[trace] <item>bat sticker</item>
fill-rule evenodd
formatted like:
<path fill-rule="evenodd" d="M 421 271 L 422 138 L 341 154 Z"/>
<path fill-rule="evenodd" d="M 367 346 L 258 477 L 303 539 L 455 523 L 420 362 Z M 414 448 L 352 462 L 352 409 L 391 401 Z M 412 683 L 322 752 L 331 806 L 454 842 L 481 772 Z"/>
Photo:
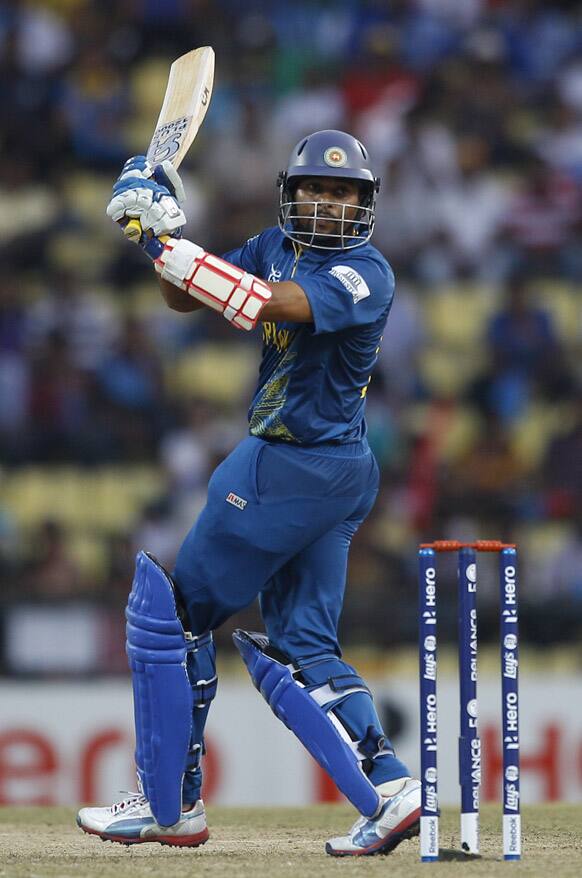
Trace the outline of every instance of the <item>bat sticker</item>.
<path fill-rule="evenodd" d="M 186 116 L 163 125 L 154 133 L 148 154 L 148 158 L 152 163 L 157 164 L 167 160 L 171 161 L 178 151 L 180 147 L 182 138 L 188 131 L 192 117 Z"/>

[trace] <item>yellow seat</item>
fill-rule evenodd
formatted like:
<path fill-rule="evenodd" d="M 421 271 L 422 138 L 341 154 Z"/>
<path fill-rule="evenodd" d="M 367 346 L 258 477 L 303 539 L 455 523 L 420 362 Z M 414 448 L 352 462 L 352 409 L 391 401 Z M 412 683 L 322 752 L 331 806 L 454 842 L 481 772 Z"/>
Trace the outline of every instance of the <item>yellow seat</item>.
<path fill-rule="evenodd" d="M 161 311 L 171 317 L 175 316 L 177 320 L 184 320 L 184 315 L 177 312 L 172 312 L 167 306 L 162 298 L 158 284 L 155 276 L 153 273 L 145 283 L 141 283 L 134 285 L 125 298 L 126 299 L 127 307 L 131 314 L 137 318 L 146 318 L 155 313 Z"/>
<path fill-rule="evenodd" d="M 61 232 L 51 237 L 49 245 L 49 255 L 51 263 L 57 267 L 75 272 L 82 278 L 90 278 L 99 277 L 103 270 L 103 265 L 108 263 L 111 257 L 111 247 L 107 236 L 100 237 L 88 236 L 83 230 Z"/>
<path fill-rule="evenodd" d="M 481 343 L 487 319 L 496 310 L 498 298 L 494 289 L 483 285 L 466 283 L 437 289 L 424 302 L 424 308 L 427 321 L 427 327 L 430 339 L 436 344 L 465 348 L 477 346 Z"/>
<path fill-rule="evenodd" d="M 133 526 L 143 507 L 162 492 L 165 486 L 163 474 L 155 467 L 104 467 L 87 477 L 85 491 L 90 494 L 91 517 L 91 525 L 105 532 L 123 531 L 128 530 Z"/>
<path fill-rule="evenodd" d="M 83 531 L 75 531 L 70 533 L 67 546 L 72 558 L 77 565 L 81 575 L 80 587 L 85 582 L 90 586 L 96 582 L 101 582 L 106 578 L 108 567 L 108 551 L 105 538 L 100 535 Z"/>
<path fill-rule="evenodd" d="M 142 507 L 165 490 L 165 477 L 158 467 L 137 466 L 133 467 L 104 467 L 87 472 L 76 468 L 51 468 L 31 467 L 6 475 L 0 486 L 0 499 L 20 527 L 33 528 L 46 519 L 52 519 L 74 531 L 95 531 L 110 532 L 127 529 L 133 524 Z"/>
<path fill-rule="evenodd" d="M 26 528 L 38 525 L 43 519 L 52 519 L 66 525 L 71 518 L 71 508 L 72 484 L 69 471 L 65 469 L 46 469 L 32 466 L 7 474 L 0 492 L 0 497 L 19 526 Z"/>
<path fill-rule="evenodd" d="M 437 345 L 433 344 L 426 346 L 419 359 L 419 369 L 423 382 L 428 389 L 430 394 L 439 397 L 456 397 L 464 391 L 470 383 L 482 370 L 484 366 L 484 352 L 480 347 L 460 349 L 443 344 Z"/>
<path fill-rule="evenodd" d="M 406 428 L 409 433 L 418 436 L 425 436 L 430 435 L 434 444 L 436 456 L 439 462 L 451 464 L 463 457 L 473 445 L 482 428 L 479 416 L 471 407 L 454 402 L 450 409 L 441 412 L 431 403 L 422 403 L 409 406 L 407 410 Z"/>
<path fill-rule="evenodd" d="M 160 98 L 165 92 L 170 68 L 173 58 L 150 57 L 134 65 L 131 70 L 130 85 L 133 102 L 136 113 L 151 114 L 149 119 L 151 131 L 159 113 L 160 107 Z"/>
<path fill-rule="evenodd" d="M 537 303 L 549 312 L 552 318 L 559 337 L 567 345 L 579 344 L 582 337 L 582 288 L 560 280 L 540 280 L 532 285 Z"/>
<path fill-rule="evenodd" d="M 516 421 L 511 430 L 511 443 L 516 454 L 524 468 L 529 471 L 533 470 L 541 464 L 544 455 L 552 438 L 568 426 L 571 419 L 571 412 L 568 405 L 557 405 L 553 406 L 537 402 L 528 406 L 523 416 Z"/>
<path fill-rule="evenodd" d="M 81 171 L 66 176 L 66 194 L 75 211 L 89 227 L 95 227 L 97 231 L 102 231 L 105 224 L 105 208 L 111 197 L 111 180 L 106 176 Z"/>
<path fill-rule="evenodd" d="M 226 404 L 240 404 L 240 400 L 246 396 L 254 382 L 257 368 L 258 351 L 247 344 L 229 344 L 209 343 L 198 346 L 182 355 L 176 364 L 172 366 L 168 374 L 170 392 L 180 397 L 186 398 L 194 396 Z"/>
<path fill-rule="evenodd" d="M 571 535 L 571 522 L 565 521 L 553 521 L 551 522 L 541 522 L 522 524 L 516 529 L 515 538 L 520 555 L 527 560 L 528 567 L 541 569 L 545 567 L 549 558 L 562 549 Z"/>

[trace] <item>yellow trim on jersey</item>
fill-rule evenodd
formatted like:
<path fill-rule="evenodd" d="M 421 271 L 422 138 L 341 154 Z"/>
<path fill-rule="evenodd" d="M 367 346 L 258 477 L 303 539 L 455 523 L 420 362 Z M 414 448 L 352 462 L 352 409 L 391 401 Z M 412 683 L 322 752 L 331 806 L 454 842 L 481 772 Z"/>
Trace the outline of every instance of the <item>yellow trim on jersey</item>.
<path fill-rule="evenodd" d="M 291 330 L 279 328 L 277 322 L 268 321 L 264 321 L 262 325 L 262 340 L 264 345 L 271 345 L 275 347 L 279 353 L 284 353 L 287 349 L 295 336 L 295 332 Z"/>
<path fill-rule="evenodd" d="M 293 279 L 298 265 L 299 260 L 303 253 L 303 249 L 301 245 L 296 243 L 295 241 L 292 241 L 292 244 L 295 255 L 295 259 L 290 277 L 290 279 Z"/>

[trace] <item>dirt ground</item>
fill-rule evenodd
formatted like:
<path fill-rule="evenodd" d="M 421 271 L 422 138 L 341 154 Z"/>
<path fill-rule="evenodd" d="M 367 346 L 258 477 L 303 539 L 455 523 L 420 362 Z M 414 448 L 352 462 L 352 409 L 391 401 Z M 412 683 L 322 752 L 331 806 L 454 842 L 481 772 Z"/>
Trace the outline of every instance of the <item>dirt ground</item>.
<path fill-rule="evenodd" d="M 509 874 L 566 878 L 582 876 L 582 806 L 555 805 L 524 808 L 523 814 L 523 859 L 516 863 L 505 863 L 501 856 L 500 808 L 486 805 L 482 810 L 481 833 L 482 857 L 470 860 L 458 852 L 458 813 L 450 809 L 444 809 L 441 824 L 441 861 L 436 864 L 420 864 L 418 839 L 405 842 L 389 857 L 332 859 L 324 853 L 323 842 L 327 836 L 343 832 L 353 819 L 353 810 L 341 805 L 311 807 L 299 809 L 208 808 L 211 840 L 201 848 L 189 851 L 148 844 L 128 848 L 85 835 L 75 826 L 73 810 L 66 808 L 0 808 L 0 878 L 147 878 L 198 878 L 327 878 L 331 876 L 365 876 L 369 878 L 414 878 L 428 874 L 490 876 Z"/>

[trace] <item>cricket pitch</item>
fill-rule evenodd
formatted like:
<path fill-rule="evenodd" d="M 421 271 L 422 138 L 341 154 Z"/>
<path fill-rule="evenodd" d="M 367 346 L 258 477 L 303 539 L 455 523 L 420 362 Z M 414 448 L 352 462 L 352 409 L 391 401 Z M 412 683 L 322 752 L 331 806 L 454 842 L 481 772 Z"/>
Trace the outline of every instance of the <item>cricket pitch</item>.
<path fill-rule="evenodd" d="M 404 842 L 391 856 L 333 859 L 325 854 L 323 844 L 327 837 L 345 832 L 354 818 L 354 810 L 342 805 L 268 809 L 208 807 L 211 840 L 197 850 L 171 849 L 154 844 L 125 847 L 83 834 L 75 825 L 74 810 L 62 807 L 0 807 L 0 878 L 138 878 L 200 876 L 211 878 L 323 878 L 329 876 L 409 878 L 432 875 L 487 876 L 515 875 L 566 878 L 582 875 L 582 805 L 556 804 L 523 808 L 523 859 L 516 863 L 504 863 L 501 854 L 501 816 L 499 806 L 489 805 L 482 807 L 481 830 L 481 858 L 468 859 L 459 853 L 458 811 L 443 808 L 440 833 L 441 861 L 435 864 L 420 864 L 418 839 Z"/>

